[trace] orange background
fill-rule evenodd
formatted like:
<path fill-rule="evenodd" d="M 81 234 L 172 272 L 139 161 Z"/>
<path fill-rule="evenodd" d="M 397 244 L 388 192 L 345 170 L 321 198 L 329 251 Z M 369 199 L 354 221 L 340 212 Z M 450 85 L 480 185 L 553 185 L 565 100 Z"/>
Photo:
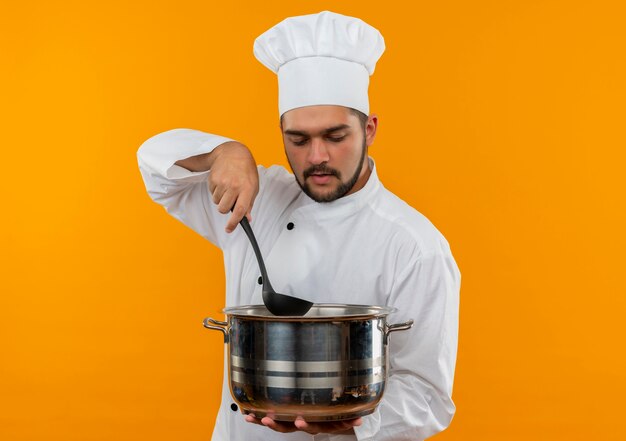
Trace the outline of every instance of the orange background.
<path fill-rule="evenodd" d="M 458 411 L 450 427 L 437 440 L 625 440 L 623 414 L 626 391 L 624 251 L 626 247 L 625 221 L 625 11 L 620 1 L 493 1 L 407 2 L 387 1 L 227 2 L 150 0 L 129 2 L 39 1 L 5 3 L 0 18 L 2 129 L 0 296 L 0 440 L 208 440 L 219 401 L 223 347 L 221 334 L 203 329 L 201 319 L 208 315 L 218 318 L 225 299 L 221 252 L 170 216 L 147 196 L 136 163 L 136 149 L 148 137 L 171 128 L 188 127 L 229 136 L 248 144 L 261 164 L 285 163 L 278 126 L 276 77 L 256 60 L 251 52 L 254 38 L 286 17 L 329 10 L 360 17 L 383 32 L 387 46 L 370 81 L 370 107 L 379 117 L 379 132 L 371 151 L 385 185 L 430 218 L 448 239 L 462 273 L 460 338 L 454 397 Z"/>

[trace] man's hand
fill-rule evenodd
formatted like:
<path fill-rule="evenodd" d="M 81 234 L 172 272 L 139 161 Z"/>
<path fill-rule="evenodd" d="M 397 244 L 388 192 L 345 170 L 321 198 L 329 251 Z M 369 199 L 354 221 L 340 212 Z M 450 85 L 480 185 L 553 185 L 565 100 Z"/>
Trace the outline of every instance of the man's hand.
<path fill-rule="evenodd" d="M 249 149 L 244 145 L 236 141 L 231 141 L 221 144 L 209 153 L 199 155 L 176 161 L 175 164 L 195 172 L 211 170 L 208 181 L 209 190 L 212 195 L 212 200 L 218 207 L 219 212 L 225 214 L 232 210 L 232 213 L 225 227 L 227 233 L 232 232 L 244 215 L 251 221 L 251 210 L 259 189 L 259 181 L 256 163 Z"/>
<path fill-rule="evenodd" d="M 313 435 L 321 433 L 354 434 L 353 427 L 362 425 L 362 419 L 358 418 L 349 420 L 311 423 L 307 423 L 302 417 L 298 417 L 294 422 L 277 422 L 268 416 L 261 418 L 256 418 L 254 414 L 248 414 L 244 419 L 248 422 L 265 426 L 275 431 L 283 433 L 298 431 L 303 431 Z"/>
<path fill-rule="evenodd" d="M 239 142 L 231 141 L 220 145 L 211 152 L 210 171 L 208 182 L 213 201 L 218 207 L 218 211 L 224 214 L 232 212 L 225 229 L 227 233 L 233 232 L 241 219 L 245 216 L 251 221 L 251 210 L 259 189 L 259 181 L 256 163 L 249 149 Z"/>

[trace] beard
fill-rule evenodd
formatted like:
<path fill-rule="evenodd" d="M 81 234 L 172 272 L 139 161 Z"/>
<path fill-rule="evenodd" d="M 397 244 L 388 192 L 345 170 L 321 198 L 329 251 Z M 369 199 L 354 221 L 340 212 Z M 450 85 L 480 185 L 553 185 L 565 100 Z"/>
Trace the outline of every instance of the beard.
<path fill-rule="evenodd" d="M 316 202 L 325 203 L 334 201 L 346 195 L 354 186 L 358 180 L 362 169 L 364 160 L 367 153 L 367 148 L 365 136 L 364 135 L 362 146 L 361 156 L 355 171 L 348 181 L 344 182 L 342 181 L 340 172 L 329 167 L 324 163 L 310 167 L 303 172 L 304 183 L 299 180 L 297 175 L 294 173 L 296 181 L 304 193 Z M 339 186 L 328 194 L 320 195 L 313 193 L 310 186 L 306 180 L 309 176 L 320 173 L 335 176 L 340 182 Z M 293 172 L 293 166 L 290 165 Z"/>

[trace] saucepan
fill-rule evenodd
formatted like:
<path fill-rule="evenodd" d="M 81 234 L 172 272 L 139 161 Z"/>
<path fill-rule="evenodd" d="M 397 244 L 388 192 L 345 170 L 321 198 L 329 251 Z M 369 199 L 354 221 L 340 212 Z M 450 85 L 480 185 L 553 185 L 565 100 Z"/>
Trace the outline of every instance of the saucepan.
<path fill-rule="evenodd" d="M 222 332 L 228 349 L 228 369 L 230 392 L 242 413 L 263 417 L 268 415 L 279 421 L 293 421 L 299 416 L 311 422 L 351 419 L 373 413 L 384 393 L 388 369 L 388 341 L 390 333 L 411 328 L 413 320 L 396 324 L 387 324 L 387 317 L 395 308 L 380 306 L 333 304 L 314 304 L 305 316 L 274 316 L 263 304 L 225 308 L 226 321 L 204 318 L 204 327 Z"/>

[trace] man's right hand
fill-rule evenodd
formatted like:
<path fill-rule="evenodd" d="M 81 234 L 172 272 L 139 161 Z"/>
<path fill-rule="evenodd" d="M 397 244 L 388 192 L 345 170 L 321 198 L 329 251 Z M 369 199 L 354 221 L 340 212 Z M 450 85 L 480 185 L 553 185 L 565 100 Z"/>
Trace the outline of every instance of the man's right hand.
<path fill-rule="evenodd" d="M 245 216 L 251 221 L 251 210 L 259 189 L 259 181 L 256 163 L 249 149 L 244 145 L 235 141 L 229 141 L 215 148 L 210 154 L 210 172 L 208 182 L 213 201 L 218 207 L 219 212 L 225 214 L 233 210 L 225 227 L 226 233 L 232 233 L 241 219 Z"/>
<path fill-rule="evenodd" d="M 225 214 L 233 210 L 225 229 L 227 233 L 232 232 L 244 215 L 251 221 L 251 210 L 259 188 L 259 181 L 256 163 L 249 149 L 244 145 L 236 141 L 230 141 L 222 144 L 209 153 L 199 155 L 176 161 L 176 164 L 191 171 L 198 172 L 210 170 L 208 184 L 212 197 L 213 202 L 218 206 L 218 211 Z"/>

